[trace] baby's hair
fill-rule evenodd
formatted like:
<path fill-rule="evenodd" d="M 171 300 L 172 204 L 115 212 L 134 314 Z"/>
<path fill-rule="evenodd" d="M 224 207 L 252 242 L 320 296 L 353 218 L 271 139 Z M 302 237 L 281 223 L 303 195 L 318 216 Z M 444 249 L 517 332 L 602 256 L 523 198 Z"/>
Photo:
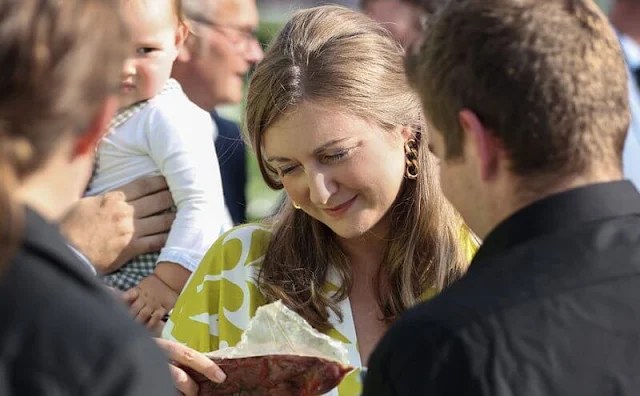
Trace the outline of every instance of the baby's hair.
<path fill-rule="evenodd" d="M 174 14 L 177 18 L 179 24 L 185 23 L 186 19 L 183 11 L 182 0 L 169 0 L 173 9 Z M 134 2 L 146 4 L 155 3 L 159 0 L 122 0 L 125 2 Z"/>

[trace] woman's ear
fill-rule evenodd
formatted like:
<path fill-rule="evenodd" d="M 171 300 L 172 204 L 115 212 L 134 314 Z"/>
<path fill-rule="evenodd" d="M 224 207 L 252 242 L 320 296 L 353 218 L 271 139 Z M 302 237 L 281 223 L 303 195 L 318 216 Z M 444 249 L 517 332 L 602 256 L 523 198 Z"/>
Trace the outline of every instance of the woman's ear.
<path fill-rule="evenodd" d="M 404 142 L 405 142 L 411 139 L 415 139 L 415 132 L 411 126 L 410 126 L 405 125 L 401 127 L 400 132 Z"/>

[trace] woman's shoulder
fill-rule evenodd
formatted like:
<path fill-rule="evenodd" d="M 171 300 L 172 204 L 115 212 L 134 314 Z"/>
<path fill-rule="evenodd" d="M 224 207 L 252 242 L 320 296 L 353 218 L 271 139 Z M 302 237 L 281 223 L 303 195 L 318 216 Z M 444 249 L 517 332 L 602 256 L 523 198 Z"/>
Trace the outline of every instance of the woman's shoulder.
<path fill-rule="evenodd" d="M 232 262 L 251 262 L 261 260 L 268 248 L 272 233 L 269 225 L 261 223 L 249 223 L 244 225 L 238 226 L 233 228 L 221 235 L 211 247 L 203 259 L 203 263 L 213 263 L 221 260 L 228 264 Z"/>
<path fill-rule="evenodd" d="M 222 244 L 223 246 L 233 242 L 241 242 L 243 251 L 257 245 L 266 249 L 272 235 L 271 228 L 268 224 L 260 223 L 248 223 L 233 228 L 221 235 L 216 243 Z"/>
<path fill-rule="evenodd" d="M 270 237 L 271 233 L 271 227 L 269 224 L 258 222 L 248 223 L 242 225 L 236 226 L 227 231 L 219 237 L 223 240 L 236 239 L 244 239 L 253 237 L 257 232 L 257 235 L 268 236 Z"/>

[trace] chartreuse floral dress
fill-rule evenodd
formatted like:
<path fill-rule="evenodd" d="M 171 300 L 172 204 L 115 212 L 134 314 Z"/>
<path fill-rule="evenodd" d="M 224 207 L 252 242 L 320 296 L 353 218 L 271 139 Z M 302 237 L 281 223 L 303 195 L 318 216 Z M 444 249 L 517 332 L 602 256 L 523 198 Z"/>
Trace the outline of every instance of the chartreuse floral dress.
<path fill-rule="evenodd" d="M 201 352 L 208 352 L 232 346 L 238 343 L 243 332 L 259 307 L 267 303 L 257 288 L 255 281 L 271 237 L 271 233 L 266 225 L 249 224 L 232 229 L 215 242 L 187 283 L 163 331 L 163 338 L 179 342 Z M 344 343 L 348 352 L 349 361 L 352 366 L 360 368 L 362 364 L 358 350 L 355 328 L 349 300 L 345 299 L 339 305 L 344 317 L 342 322 L 332 313 L 330 320 L 332 327 L 326 334 Z M 360 394 L 362 389 L 359 370 L 355 370 L 346 377 L 337 388 L 327 394 L 334 396 L 355 396 Z M 475 240 L 465 232 L 462 241 L 467 249 L 470 260 L 478 246 Z M 325 289 L 329 291 L 338 289 L 338 280 L 331 276 Z M 427 292 L 425 298 L 432 296 L 433 292 Z"/>

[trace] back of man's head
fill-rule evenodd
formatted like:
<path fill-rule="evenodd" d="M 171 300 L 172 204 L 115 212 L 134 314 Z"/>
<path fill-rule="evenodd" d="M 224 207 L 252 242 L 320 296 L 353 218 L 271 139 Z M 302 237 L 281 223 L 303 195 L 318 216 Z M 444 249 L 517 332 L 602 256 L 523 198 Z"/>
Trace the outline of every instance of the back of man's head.
<path fill-rule="evenodd" d="M 500 142 L 507 156 L 511 173 L 523 177 L 542 177 L 555 174 L 562 176 L 578 175 L 596 168 L 620 169 L 622 149 L 629 123 L 626 69 L 616 36 L 599 8 L 591 0 L 452 0 L 430 21 L 423 44 L 418 54 L 410 59 L 408 67 L 413 84 L 420 94 L 428 121 L 443 135 L 447 159 L 462 156 L 463 133 L 459 120 L 460 110 L 467 109 L 473 111 L 481 122 Z"/>

